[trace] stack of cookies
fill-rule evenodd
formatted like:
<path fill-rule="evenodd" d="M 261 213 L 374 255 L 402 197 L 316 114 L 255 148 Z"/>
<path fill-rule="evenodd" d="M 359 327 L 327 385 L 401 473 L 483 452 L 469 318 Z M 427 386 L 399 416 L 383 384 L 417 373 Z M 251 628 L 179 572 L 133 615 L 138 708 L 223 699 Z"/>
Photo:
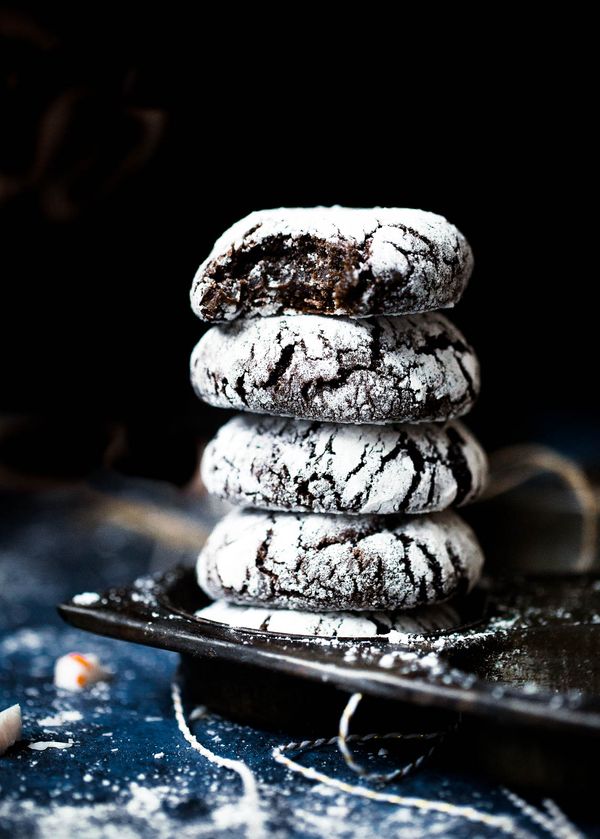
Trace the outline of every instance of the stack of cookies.
<path fill-rule="evenodd" d="M 196 275 L 191 294 L 193 309 L 202 320 L 220 322 L 207 331 L 192 354 L 191 373 L 196 394 L 211 405 L 244 411 L 223 426 L 204 452 L 201 475 L 209 491 L 237 506 L 216 525 L 199 558 L 197 572 L 201 589 L 220 602 L 204 611 L 206 617 L 231 616 L 237 606 L 246 607 L 244 623 L 258 606 L 253 625 L 264 627 L 282 609 L 311 618 L 300 625 L 317 627 L 343 614 L 351 622 L 368 616 L 379 626 L 394 626 L 394 614 L 440 603 L 468 590 L 479 576 L 483 560 L 475 535 L 451 508 L 469 502 L 480 493 L 486 478 L 486 457 L 476 440 L 456 418 L 470 411 L 479 390 L 478 359 L 459 331 L 438 309 L 452 306 L 461 296 L 472 269 L 472 253 L 463 235 L 441 216 L 413 209 L 357 209 L 335 207 L 257 211 L 233 225 L 218 241 Z"/>

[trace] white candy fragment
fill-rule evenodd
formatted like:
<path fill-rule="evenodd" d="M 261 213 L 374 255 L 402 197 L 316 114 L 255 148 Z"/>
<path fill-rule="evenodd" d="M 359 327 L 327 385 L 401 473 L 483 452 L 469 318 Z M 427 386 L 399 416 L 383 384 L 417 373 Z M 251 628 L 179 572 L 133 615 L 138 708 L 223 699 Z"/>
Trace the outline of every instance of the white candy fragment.
<path fill-rule="evenodd" d="M 0 712 L 0 756 L 20 738 L 22 729 L 22 721 L 20 705 L 16 704 Z"/>
<path fill-rule="evenodd" d="M 85 654 L 73 652 L 65 655 L 56 660 L 54 671 L 54 682 L 57 687 L 72 691 L 78 691 L 84 689 L 97 682 L 107 679 L 110 673 L 101 666 L 97 656 L 90 653 Z"/>
<path fill-rule="evenodd" d="M 27 744 L 29 749 L 37 751 L 44 751 L 50 748 L 60 750 L 70 748 L 74 745 L 74 741 L 70 738 L 67 742 L 55 741 L 40 741 Z"/>

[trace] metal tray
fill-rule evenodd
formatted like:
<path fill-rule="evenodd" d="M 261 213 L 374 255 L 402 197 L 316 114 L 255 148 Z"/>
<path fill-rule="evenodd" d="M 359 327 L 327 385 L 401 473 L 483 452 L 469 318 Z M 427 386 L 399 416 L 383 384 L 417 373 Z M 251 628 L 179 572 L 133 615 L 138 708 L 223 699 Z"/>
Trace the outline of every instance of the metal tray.
<path fill-rule="evenodd" d="M 600 736 L 600 580 L 594 576 L 535 577 L 506 580 L 487 580 L 455 605 L 461 621 L 457 627 L 423 636 L 402 636 L 401 643 L 393 643 L 385 636 L 363 639 L 323 639 L 235 628 L 196 617 L 194 612 L 209 602 L 196 585 L 193 570 L 180 568 L 158 577 L 142 577 L 129 587 L 109 590 L 92 606 L 69 601 L 58 608 L 62 617 L 72 625 L 99 634 L 179 652 L 189 692 L 205 704 L 247 722 L 311 736 L 329 733 L 349 692 L 359 691 L 370 700 L 371 716 L 380 724 L 401 718 L 409 727 L 436 725 L 462 714 L 460 755 L 453 754 L 453 766 L 464 758 L 470 768 L 479 767 L 505 782 L 583 797 L 589 792 L 595 775 L 596 737 Z"/>

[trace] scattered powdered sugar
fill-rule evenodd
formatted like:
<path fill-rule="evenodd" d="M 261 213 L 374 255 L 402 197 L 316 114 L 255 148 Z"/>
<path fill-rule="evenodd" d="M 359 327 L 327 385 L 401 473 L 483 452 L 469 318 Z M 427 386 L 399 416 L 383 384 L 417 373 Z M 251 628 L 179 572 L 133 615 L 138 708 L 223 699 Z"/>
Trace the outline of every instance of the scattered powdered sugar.
<path fill-rule="evenodd" d="M 0 800 L 0 824 L 16 828 L 20 824 L 14 821 L 16 805 L 19 810 L 19 818 L 35 825 L 35 839 L 54 839 L 65 836 L 83 839 L 138 839 L 142 836 L 152 839 L 168 839 L 176 835 L 178 839 L 195 839 L 199 837 L 232 836 L 232 830 L 239 829 L 250 814 L 239 809 L 239 797 L 216 791 L 206 797 L 207 812 L 190 820 L 174 817 L 180 807 L 194 803 L 195 796 L 192 776 L 189 772 L 186 776 L 179 775 L 174 783 L 149 785 L 135 781 L 123 784 L 112 790 L 113 800 L 63 802 L 57 801 L 41 804 L 28 800 L 16 803 L 11 800 Z"/>
<path fill-rule="evenodd" d="M 380 658 L 378 662 L 379 666 L 386 668 L 393 667 L 397 664 L 411 660 L 407 655 L 420 662 L 425 660 L 428 654 L 438 655 L 450 651 L 455 651 L 480 646 L 487 641 L 508 633 L 522 623 L 522 616 L 514 614 L 507 616 L 495 615 L 490 617 L 483 627 L 462 628 L 455 632 L 445 632 L 435 637 L 427 637 L 422 634 L 392 630 L 387 637 L 388 642 L 402 648 L 388 653 Z M 344 660 L 348 662 L 356 661 L 363 657 L 368 658 L 375 652 L 374 648 L 355 645 L 344 650 Z M 464 677 L 469 680 L 472 675 L 465 673 Z M 538 689 L 530 686 L 532 692 Z"/>
<path fill-rule="evenodd" d="M 133 584 L 133 590 L 129 596 L 132 601 L 146 605 L 154 605 L 156 602 L 156 593 L 155 595 L 156 580 L 151 576 L 146 575 L 137 578 Z"/>
<path fill-rule="evenodd" d="M 486 457 L 480 445 L 461 423 L 386 426 L 337 424 L 264 416 L 240 415 L 227 422 L 205 449 L 202 460 L 202 477 L 208 491 L 241 506 L 298 511 L 363 513 L 432 512 L 468 502 L 478 495 L 485 483 L 487 471 Z"/>
<path fill-rule="evenodd" d="M 404 651 L 395 651 L 395 652 L 384 654 L 379 661 L 379 666 L 385 669 L 390 669 L 395 666 L 395 665 L 400 657 L 403 662 L 408 662 L 413 661 L 420 657 L 417 654 Z"/>
<path fill-rule="evenodd" d="M 378 665 L 384 669 L 396 669 L 400 666 L 404 672 L 414 672 L 425 673 L 430 677 L 438 676 L 448 671 L 447 665 L 441 660 L 439 656 L 432 652 L 425 654 L 425 655 L 404 650 L 395 650 L 382 656 L 379 660 Z"/>
<path fill-rule="evenodd" d="M 35 839 L 54 839 L 65 836 L 81 839 L 156 839 L 189 839 L 242 836 L 239 817 L 234 800 L 222 793 L 215 792 L 207 800 L 208 811 L 201 818 L 173 820 L 172 813 L 182 802 L 175 786 L 166 783 L 144 788 L 134 780 L 117 794 L 114 801 L 37 803 L 30 801 L 19 802 L 20 816 L 35 826 Z M 317 839 L 373 839 L 375 824 L 377 835 L 392 839 L 421 839 L 424 835 L 441 837 L 475 835 L 463 833 L 466 823 L 459 817 L 452 814 L 421 812 L 416 808 L 396 805 L 379 808 L 365 806 L 365 801 L 320 782 L 312 786 L 300 780 L 307 796 L 302 804 L 287 812 L 285 823 L 268 829 L 268 836 L 279 839 L 292 833 Z M 0 819 L 3 825 L 15 826 L 15 801 L 0 799 Z M 264 784 L 262 789 L 269 805 L 283 806 L 286 799 L 273 786 Z M 480 824 L 476 836 L 491 838 L 498 835 L 494 826 Z M 533 834 L 518 829 L 515 822 L 515 837 L 533 839 Z M 518 819 L 523 816 L 512 801 L 506 805 L 514 808 Z"/>
<path fill-rule="evenodd" d="M 41 727 L 54 727 L 61 726 L 69 722 L 76 722 L 83 719 L 82 714 L 76 710 L 63 710 L 54 715 L 45 717 L 39 720 L 38 723 Z"/>
<path fill-rule="evenodd" d="M 130 786 L 131 797 L 126 806 L 126 811 L 132 815 L 137 816 L 155 813 L 161 808 L 165 792 L 165 787 L 150 788 L 134 782 Z"/>
<path fill-rule="evenodd" d="M 441 636 L 431 641 L 431 649 L 436 652 L 443 652 L 448 649 L 456 649 L 480 643 L 493 637 L 497 637 L 502 633 L 507 633 L 517 626 L 522 621 L 522 617 L 516 614 L 512 614 L 507 616 L 495 615 L 488 620 L 483 628 L 475 628 Z"/>
<path fill-rule="evenodd" d="M 32 653 L 38 652 L 43 649 L 45 641 L 41 633 L 33 629 L 25 627 L 18 629 L 0 640 L 0 650 L 3 654 L 8 655 L 22 651 L 28 651 Z"/>

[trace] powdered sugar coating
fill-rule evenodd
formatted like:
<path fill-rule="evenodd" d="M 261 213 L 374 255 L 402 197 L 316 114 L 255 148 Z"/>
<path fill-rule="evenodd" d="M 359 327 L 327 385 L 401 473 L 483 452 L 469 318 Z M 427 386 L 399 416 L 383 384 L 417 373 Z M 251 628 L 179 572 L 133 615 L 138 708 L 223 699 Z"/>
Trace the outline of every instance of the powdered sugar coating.
<path fill-rule="evenodd" d="M 440 313 L 429 313 L 402 317 L 384 317 L 358 320 L 307 315 L 264 318 L 216 326 L 208 330 L 194 350 L 191 361 L 192 383 L 198 395 L 212 405 L 272 414 L 337 422 L 362 423 L 413 422 L 444 420 L 463 415 L 472 407 L 479 389 L 479 370 L 476 356 L 459 331 Z"/>
<path fill-rule="evenodd" d="M 469 502 L 479 494 L 485 482 L 487 471 L 485 454 L 475 439 L 461 423 L 375 426 L 325 423 L 266 416 L 240 415 L 226 423 L 205 449 L 202 460 L 202 478 L 208 491 L 238 505 L 273 510 L 364 514 L 417 513 L 432 512 Z"/>
<path fill-rule="evenodd" d="M 280 609 L 275 610 L 259 607 L 247 607 L 231 604 L 224 600 L 218 600 L 195 613 L 197 617 L 237 628 L 252 629 L 287 635 L 303 635 L 330 638 L 384 637 L 393 632 L 420 636 L 424 634 L 451 629 L 459 625 L 460 617 L 454 608 L 448 604 L 426 607 L 409 612 L 363 612 L 359 613 L 345 612 L 310 612 L 298 610 Z"/>
<path fill-rule="evenodd" d="M 197 567 L 199 585 L 210 597 L 244 605 L 261 605 L 310 611 L 379 610 L 409 609 L 443 601 L 470 588 L 479 576 L 484 559 L 473 532 L 457 515 L 449 511 L 423 516 L 396 517 L 271 513 L 236 509 L 217 524 L 199 556 Z"/>
<path fill-rule="evenodd" d="M 268 315 L 303 313 L 343 315 L 362 317 L 378 314 L 398 314 L 425 311 L 451 306 L 460 298 L 472 271 L 473 259 L 471 250 L 463 235 L 442 216 L 421 210 L 405 208 L 353 208 L 335 207 L 285 208 L 256 211 L 237 222 L 224 232 L 196 273 L 191 292 L 192 308 L 198 316 L 209 321 Z"/>

